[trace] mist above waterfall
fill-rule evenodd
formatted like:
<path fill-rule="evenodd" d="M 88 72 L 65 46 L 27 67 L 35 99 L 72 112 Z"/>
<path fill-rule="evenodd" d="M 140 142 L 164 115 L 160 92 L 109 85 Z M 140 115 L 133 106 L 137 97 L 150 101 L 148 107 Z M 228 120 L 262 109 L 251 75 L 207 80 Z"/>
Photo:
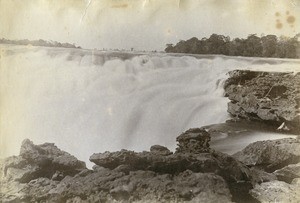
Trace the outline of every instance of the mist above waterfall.
<path fill-rule="evenodd" d="M 271 59 L 213 56 L 187 56 L 161 53 L 153 54 L 114 53 L 86 50 L 55 48 L 15 46 L 1 46 L 0 75 L 1 86 L 0 91 L 1 104 L 0 113 L 1 157 L 18 153 L 20 145 L 23 139 L 28 138 L 36 143 L 53 142 L 59 147 L 73 154 L 80 159 L 85 160 L 94 152 L 117 150 L 124 148 L 138 151 L 147 150 L 151 145 L 160 144 L 175 149 L 175 137 L 187 129 L 226 121 L 229 117 L 227 113 L 227 98 L 223 97 L 223 82 L 227 77 L 226 73 L 231 70 L 241 69 L 281 71 L 299 71 L 299 60 Z"/>

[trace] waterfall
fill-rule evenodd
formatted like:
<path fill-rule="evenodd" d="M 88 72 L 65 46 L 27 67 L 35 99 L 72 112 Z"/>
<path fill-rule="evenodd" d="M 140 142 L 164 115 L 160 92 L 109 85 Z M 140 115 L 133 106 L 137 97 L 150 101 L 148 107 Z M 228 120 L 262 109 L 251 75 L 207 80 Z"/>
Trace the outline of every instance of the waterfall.
<path fill-rule="evenodd" d="M 124 148 L 138 151 L 147 150 L 154 144 L 164 145 L 173 150 L 176 146 L 175 139 L 180 133 L 192 127 L 197 127 L 226 121 L 229 117 L 227 113 L 227 105 L 228 99 L 223 96 L 223 84 L 227 77 L 226 73 L 231 70 L 240 69 L 291 71 L 299 68 L 299 60 L 289 60 L 215 56 L 193 56 L 159 53 L 154 54 L 128 53 L 113 53 L 88 50 L 36 47 L 8 46 L 1 45 L 0 72 L 0 119 L 1 157 L 18 153 L 22 139 L 29 138 L 36 143 L 53 142 L 62 149 L 69 152 L 78 158 L 87 161 L 91 153 L 118 150 Z"/>

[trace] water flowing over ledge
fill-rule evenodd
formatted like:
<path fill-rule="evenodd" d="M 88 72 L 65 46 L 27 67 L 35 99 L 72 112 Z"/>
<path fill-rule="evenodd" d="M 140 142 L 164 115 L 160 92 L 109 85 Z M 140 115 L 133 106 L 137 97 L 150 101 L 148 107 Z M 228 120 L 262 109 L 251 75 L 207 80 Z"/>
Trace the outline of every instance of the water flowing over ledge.
<path fill-rule="evenodd" d="M 267 201 L 298 202 L 300 175 L 299 167 L 300 155 L 300 144 L 299 137 L 290 138 L 286 133 L 279 134 L 277 130 L 299 132 L 291 127 L 297 126 L 299 85 L 293 79 L 298 77 L 298 61 L 254 59 L 218 57 L 169 56 L 164 54 L 152 55 L 122 55 L 126 58 L 104 53 L 85 55 L 84 51 L 69 53 L 62 49 L 56 50 L 35 48 L 31 50 L 20 50 L 20 47 L 5 48 L 0 69 L 5 88 L 1 87 L 1 96 L 7 96 L 1 104 L 1 120 L 7 125 L 3 132 L 11 137 L 1 136 L 1 145 L 8 146 L 7 142 L 13 140 L 17 141 L 25 136 L 35 140 L 53 140 L 60 145 L 70 149 L 71 155 L 50 143 L 36 145 L 26 138 L 22 143 L 19 156 L 12 156 L 0 161 L 0 200 L 4 202 L 48 202 L 100 202 L 104 201 L 139 202 L 149 201 L 186 202 L 263 202 Z M 174 132 L 194 125 L 206 127 L 189 129 L 177 137 L 178 146 L 175 150 Z M 82 160 L 86 160 L 87 153 L 94 165 L 91 171 Z M 228 112 L 234 117 L 232 121 L 223 122 L 229 118 L 226 106 L 228 100 L 224 95 L 230 97 Z M 271 72 L 267 68 L 272 63 L 272 71 L 294 71 L 290 73 Z M 259 102 L 267 97 L 270 105 L 266 109 L 265 102 Z M 113 150 L 118 147 L 136 150 Z M 231 71 L 236 64 L 241 70 Z M 145 150 L 154 142 L 149 151 L 135 152 Z M 275 140 L 257 141 L 257 140 L 284 138 Z M 19 101 L 8 100 L 15 96 Z M 287 124 L 277 127 L 282 121 Z M 229 80 L 226 71 L 230 71 Z M 287 107 L 286 103 L 295 105 Z M 233 156 L 221 152 L 227 152 Z"/>
<path fill-rule="evenodd" d="M 173 150 L 176 148 L 173 137 L 190 128 L 225 122 L 229 117 L 227 110 L 228 99 L 224 97 L 223 83 L 228 77 L 227 72 L 236 69 L 275 71 L 299 71 L 299 60 L 272 59 L 235 57 L 170 54 L 114 53 L 89 50 L 65 49 L 39 47 L 1 46 L 0 90 L 1 104 L 1 121 L 0 126 L 1 132 L 1 157 L 17 154 L 22 140 L 28 138 L 37 143 L 54 142 L 61 148 L 73 154 L 80 159 L 87 161 L 90 154 L 107 150 L 112 151 L 124 148 L 139 151 L 147 149 L 152 145 L 159 143 Z"/>

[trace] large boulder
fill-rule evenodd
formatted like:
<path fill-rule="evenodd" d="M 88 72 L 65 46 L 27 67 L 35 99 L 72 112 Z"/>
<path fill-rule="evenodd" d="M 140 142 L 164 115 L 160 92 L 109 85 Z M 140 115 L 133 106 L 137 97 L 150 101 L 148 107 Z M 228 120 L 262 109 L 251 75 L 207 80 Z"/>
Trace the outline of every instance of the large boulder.
<path fill-rule="evenodd" d="M 272 172 L 290 164 L 294 164 L 300 162 L 300 138 L 295 139 L 293 138 L 287 138 L 283 139 L 276 140 L 258 141 L 250 144 L 244 149 L 234 154 L 233 157 L 242 162 L 248 166 L 254 166 L 263 169 L 268 172 Z"/>
<path fill-rule="evenodd" d="M 280 181 L 274 180 L 276 181 L 266 182 L 259 185 L 257 184 L 254 189 L 251 190 L 250 193 L 254 198 L 260 202 L 279 202 L 286 203 L 284 202 L 293 203 L 299 203 L 300 201 L 300 179 L 296 179 L 290 184 Z"/>
<path fill-rule="evenodd" d="M 150 147 L 150 152 L 154 154 L 163 155 L 171 155 L 172 153 L 168 148 L 160 145 L 154 145 Z"/>
<path fill-rule="evenodd" d="M 86 168 L 85 163 L 79 160 L 70 154 L 59 149 L 52 143 L 47 143 L 40 145 L 34 145 L 32 141 L 27 139 L 23 141 L 21 146 L 20 155 L 16 156 L 10 157 L 2 161 L 0 166 L 1 172 L 1 178 L 8 180 L 14 180 L 23 183 L 27 183 L 32 180 L 40 177 L 44 177 L 57 179 L 61 179 L 68 175 L 73 176 L 82 170 Z"/>
<path fill-rule="evenodd" d="M 290 183 L 296 178 L 300 178 L 300 163 L 296 163 L 298 164 L 291 164 L 275 171 L 274 172 L 275 175 L 277 176 L 278 180 L 288 182 L 286 183 Z"/>
<path fill-rule="evenodd" d="M 48 191 L 56 186 L 59 181 L 66 177 L 70 177 L 75 175 L 82 171 L 87 170 L 84 162 L 80 161 L 70 154 L 59 149 L 54 144 L 48 143 L 40 145 L 34 145 L 32 141 L 25 139 L 21 146 L 20 155 L 9 157 L 0 161 L 0 202 L 39 202 L 46 196 Z M 31 199 L 36 197 L 36 199 Z"/>
<path fill-rule="evenodd" d="M 229 72 L 229 78 L 224 84 L 225 94 L 231 100 L 228 104 L 228 111 L 232 116 L 252 120 L 257 120 L 269 123 L 270 124 L 277 128 L 281 126 L 281 129 L 289 130 L 298 134 L 300 129 L 299 125 L 300 119 L 299 111 L 300 97 L 300 73 L 265 72 L 244 70 L 237 70 Z"/>
<path fill-rule="evenodd" d="M 210 134 L 203 128 L 192 128 L 183 133 L 176 138 L 176 140 L 178 143 L 178 147 L 175 152 L 188 153 L 192 153 L 196 154 L 208 152 L 210 151 L 209 143 L 211 138 L 210 139 Z"/>

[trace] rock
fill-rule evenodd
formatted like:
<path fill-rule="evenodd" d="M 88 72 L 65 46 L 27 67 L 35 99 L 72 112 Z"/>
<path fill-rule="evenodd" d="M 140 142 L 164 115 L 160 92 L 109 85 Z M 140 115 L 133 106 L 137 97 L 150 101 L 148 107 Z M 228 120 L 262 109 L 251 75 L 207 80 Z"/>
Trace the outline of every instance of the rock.
<path fill-rule="evenodd" d="M 262 170 L 260 170 L 256 168 L 251 168 L 251 171 L 253 175 L 253 180 L 254 186 L 257 182 L 259 184 L 264 182 L 268 182 L 272 181 L 277 180 L 277 178 L 275 174 L 266 172 Z"/>
<path fill-rule="evenodd" d="M 65 179 L 58 183 L 40 178 L 34 182 L 30 182 L 31 186 L 25 189 L 26 194 L 37 194 L 34 196 L 25 196 L 29 201 L 45 200 L 55 202 L 67 201 L 92 202 L 96 199 L 111 202 L 115 201 L 142 202 L 182 202 L 186 201 L 197 202 L 231 202 L 231 195 L 226 183 L 221 177 L 213 174 L 201 173 L 194 173 L 188 170 L 174 176 L 145 171 L 136 171 L 126 175 L 116 172 L 94 172 L 84 177 L 78 176 L 71 178 Z"/>
<path fill-rule="evenodd" d="M 0 180 L 18 180 L 22 178 L 24 175 L 25 177 L 27 173 L 30 172 L 30 169 L 25 167 L 27 163 L 26 160 L 25 160 L 18 156 L 14 156 L 1 160 L 0 164 L 0 168 L 1 172 Z M 15 168 L 12 168 L 12 166 L 15 166 Z"/>
<path fill-rule="evenodd" d="M 109 152 L 93 154 L 89 160 L 100 166 L 105 167 L 111 169 L 115 169 L 122 165 L 128 165 L 131 170 L 150 170 L 159 173 L 168 173 L 173 174 L 182 172 L 187 169 L 193 170 L 197 170 L 197 172 L 213 172 L 218 169 L 218 165 L 217 161 L 212 154 L 202 154 L 199 156 L 194 156 L 191 154 L 181 154 L 177 153 L 166 156 L 167 155 L 161 155 L 149 152 L 145 152 L 137 153 L 132 151 L 124 150 L 114 152 Z"/>
<path fill-rule="evenodd" d="M 209 148 L 210 135 L 203 129 L 191 129 L 180 135 L 177 139 L 179 146 L 174 154 L 168 152 L 166 149 L 163 150 L 169 153 L 157 153 L 152 146 L 152 152 L 146 152 L 146 151 L 138 153 L 132 151 L 124 150 L 116 152 L 107 152 L 94 154 L 90 157 L 90 161 L 94 162 L 96 165 L 110 169 L 115 171 L 119 171 L 128 174 L 128 170 L 135 171 L 143 170 L 144 171 L 151 171 L 160 174 L 164 174 L 177 175 L 187 170 L 189 170 L 195 173 L 213 173 L 220 176 L 228 182 L 230 190 L 233 195 L 233 200 L 238 200 L 241 196 L 245 201 L 248 197 L 248 190 L 252 188 L 252 181 L 254 181 L 254 177 L 251 171 L 241 163 L 228 155 L 214 151 Z M 163 149 L 160 147 L 154 147 L 156 148 Z M 242 187 L 244 191 L 240 191 Z"/>
<path fill-rule="evenodd" d="M 22 202 L 24 200 L 24 196 L 26 196 L 26 192 L 23 191 L 26 186 L 26 184 L 24 184 L 14 181 L 8 181 L 0 180 L 1 185 L 0 190 L 0 202 L 5 203 L 18 202 Z"/>
<path fill-rule="evenodd" d="M 291 138 L 286 138 L 284 139 L 274 140 L 260 141 L 249 144 L 246 148 L 241 151 L 234 154 L 233 157 L 239 160 L 248 166 L 255 166 L 263 169 L 268 172 L 272 172 L 285 166 L 296 163 L 300 162 L 300 138 L 295 139 Z"/>
<path fill-rule="evenodd" d="M 152 153 L 162 155 L 169 155 L 173 153 L 166 147 L 158 145 L 153 145 L 152 147 L 151 145 L 150 152 Z"/>
<path fill-rule="evenodd" d="M 244 70 L 236 70 L 229 72 L 229 78 L 225 83 L 224 87 L 226 96 L 228 96 L 231 101 L 228 105 L 228 112 L 233 116 L 243 118 L 249 120 L 259 120 L 271 124 L 276 130 L 284 122 L 288 129 L 299 135 L 300 129 L 299 123 L 300 121 L 299 109 L 300 99 L 300 73 L 265 72 Z"/>
<path fill-rule="evenodd" d="M 53 144 L 46 143 L 41 145 L 35 145 L 28 139 L 23 141 L 19 156 L 12 156 L 1 161 L 0 165 L 1 175 L 0 182 L 1 186 L 0 195 L 0 202 L 33 202 L 37 201 L 39 202 L 48 198 L 47 191 L 57 186 L 57 181 L 60 181 L 69 175 L 73 176 L 81 171 L 86 169 L 84 162 L 78 160 L 73 156 L 59 149 Z"/>
<path fill-rule="evenodd" d="M 298 164 L 291 164 L 275 171 L 274 174 L 277 176 L 278 180 L 283 181 L 289 183 L 290 183 L 296 178 L 300 178 L 300 163 L 296 163 Z"/>
<path fill-rule="evenodd" d="M 122 172 L 127 175 L 131 172 L 129 171 L 133 171 L 133 170 L 130 166 L 126 165 L 120 165 L 113 170 L 117 172 Z"/>
<path fill-rule="evenodd" d="M 111 169 L 113 169 L 121 165 L 129 165 L 129 166 L 134 168 L 137 170 L 141 169 L 145 169 L 144 163 L 142 162 L 146 162 L 146 159 L 143 159 L 143 157 L 140 157 L 136 152 L 122 149 L 124 150 L 122 150 L 117 152 L 113 152 L 95 153 L 90 157 L 90 161 L 96 164 L 96 165 Z"/>
<path fill-rule="evenodd" d="M 64 174 L 62 172 L 58 171 L 56 171 L 55 174 L 54 173 L 51 179 L 51 180 L 58 181 L 62 180 L 64 178 Z"/>
<path fill-rule="evenodd" d="M 250 191 L 250 194 L 256 199 L 261 202 L 280 202 L 299 203 L 300 201 L 300 192 L 299 188 L 300 185 L 297 180 L 290 184 L 280 181 L 275 181 L 277 180 L 269 182 L 268 182 L 260 184 L 261 185 L 256 185 L 255 188 Z"/>
<path fill-rule="evenodd" d="M 89 160 L 99 166 L 120 171 L 121 170 L 117 168 L 126 166 L 125 169 L 134 171 L 139 170 L 149 170 L 158 173 L 177 174 L 189 169 L 194 172 L 200 172 L 221 174 L 222 173 L 225 179 L 236 180 L 249 180 L 250 170 L 242 164 L 231 157 L 225 154 L 220 153 L 210 149 L 209 146 L 210 135 L 203 129 L 191 129 L 177 137 L 179 147 L 174 154 L 170 153 L 168 149 L 164 149 L 167 153 L 153 153 L 153 146 L 152 148 L 152 152 L 146 152 L 146 151 L 138 153 L 133 151 L 123 150 L 115 152 L 108 152 L 93 154 Z"/>
<path fill-rule="evenodd" d="M 92 170 L 86 169 L 84 164 L 67 153 L 60 150 L 53 144 L 46 143 L 41 145 L 34 145 L 29 139 L 23 142 L 20 156 L 7 158 L 1 162 L 0 167 L 3 177 L 0 181 L 1 185 L 0 202 L 112 202 L 116 201 L 125 202 L 229 202 L 257 202 L 249 193 L 256 183 L 273 180 L 270 174 L 249 168 L 231 156 L 213 150 L 209 148 L 210 135 L 203 129 L 190 129 L 177 137 L 178 147 L 175 153 L 170 152 L 166 147 L 155 145 L 151 147 L 149 151 L 137 152 L 126 150 L 93 154 L 90 158 L 96 165 Z"/>
<path fill-rule="evenodd" d="M 29 140 L 27 139 L 23 141 L 21 147 L 20 154 L 17 158 L 16 156 L 5 159 L 2 164 L 1 170 L 3 178 L 7 180 L 14 180 L 23 183 L 27 183 L 32 180 L 40 177 L 44 177 L 57 179 L 57 178 L 61 179 L 67 175 L 74 175 L 82 170 L 86 168 L 84 162 L 80 161 L 73 156 L 59 149 L 53 144 L 47 143 L 40 145 L 35 145 Z"/>
<path fill-rule="evenodd" d="M 40 145 L 34 145 L 29 139 L 23 141 L 20 152 L 20 156 L 28 161 L 32 161 L 36 164 L 41 166 L 49 164 L 49 161 L 55 167 L 60 168 L 63 170 L 70 170 L 70 169 L 74 170 L 78 169 L 79 170 L 86 168 L 84 162 L 80 161 L 70 154 L 59 149 L 52 143 L 47 143 Z"/>
<path fill-rule="evenodd" d="M 178 143 L 178 147 L 175 152 L 179 152 L 184 153 L 184 152 L 189 153 L 194 153 L 196 154 L 205 152 L 209 152 L 210 148 L 209 149 L 210 136 L 208 132 L 203 128 L 194 128 L 188 130 L 177 137 L 176 140 Z"/>

